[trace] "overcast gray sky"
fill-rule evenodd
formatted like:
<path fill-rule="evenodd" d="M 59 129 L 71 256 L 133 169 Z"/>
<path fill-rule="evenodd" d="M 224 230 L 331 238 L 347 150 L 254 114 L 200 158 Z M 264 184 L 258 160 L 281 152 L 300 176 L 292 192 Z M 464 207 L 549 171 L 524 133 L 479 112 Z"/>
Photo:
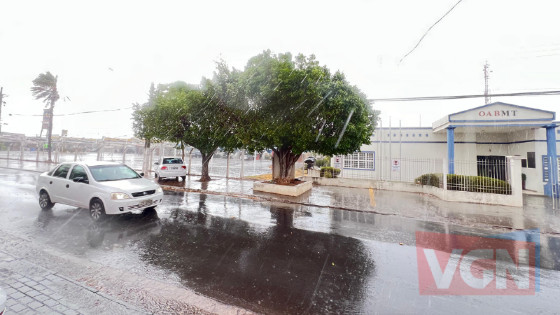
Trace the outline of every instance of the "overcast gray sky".
<path fill-rule="evenodd" d="M 202 76 L 211 77 L 216 59 L 223 58 L 232 66 L 242 69 L 249 58 L 267 49 L 277 52 L 313 54 L 332 70 L 340 70 L 370 98 L 472 94 L 482 94 L 484 89 L 483 66 L 487 60 L 492 70 L 490 83 L 491 91 L 495 93 L 560 89 L 560 2 L 551 0 L 464 0 L 429 33 L 417 49 L 401 63 L 398 62 L 416 43 L 426 30 L 458 0 L 293 1 L 4 1 L 0 9 L 0 84 L 8 96 L 2 112 L 3 131 L 34 135 L 40 132 L 41 116 L 43 103 L 33 99 L 30 92 L 31 82 L 39 73 L 49 71 L 59 76 L 59 90 L 62 97 L 67 96 L 72 101 L 58 101 L 54 115 L 85 111 L 127 108 L 134 102 L 145 102 L 150 83 L 166 83 L 179 80 L 198 84 Z M 484 98 L 458 101 L 376 103 L 373 107 L 380 110 L 386 127 L 390 116 L 394 127 L 401 119 L 403 126 L 417 126 L 422 118 L 422 126 L 430 126 L 433 121 L 447 114 L 484 104 Z M 55 117 L 53 133 L 59 134 L 61 129 L 68 129 L 70 137 L 131 136 L 131 108 L 115 112 Z M 494 100 L 560 112 L 560 96 L 501 98 Z"/>

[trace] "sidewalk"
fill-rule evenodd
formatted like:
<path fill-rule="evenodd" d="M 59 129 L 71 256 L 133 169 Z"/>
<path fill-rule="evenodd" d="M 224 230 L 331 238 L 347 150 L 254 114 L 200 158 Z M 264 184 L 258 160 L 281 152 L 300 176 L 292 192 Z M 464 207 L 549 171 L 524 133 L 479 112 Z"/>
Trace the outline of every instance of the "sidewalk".
<path fill-rule="evenodd" d="M 80 314 L 100 314 L 109 312 L 113 314 L 137 314 L 146 312 L 102 294 L 98 291 L 78 283 L 43 267 L 24 259 L 13 256 L 0 250 L 0 287 L 4 289 L 8 298 L 6 304 L 8 314 L 63 314 L 67 315 Z"/>
<path fill-rule="evenodd" d="M 117 269 L 76 256 L 66 254 L 52 247 L 45 246 L 0 230 L 0 286 L 8 294 L 6 314 L 185 314 L 254 314 L 242 308 L 225 304 L 196 292 L 179 284 L 143 276 L 124 269 Z"/>
<path fill-rule="evenodd" d="M 189 191 L 226 195 L 265 201 L 273 201 L 294 203 L 310 206 L 333 208 L 398 216 L 426 221 L 441 222 L 462 225 L 510 229 L 526 229 L 539 228 L 542 233 L 556 234 L 560 233 L 560 211 L 552 209 L 551 200 L 540 196 L 524 196 L 524 208 L 470 203 L 448 202 L 429 195 L 392 191 L 326 186 L 314 186 L 311 191 L 298 197 L 293 197 L 262 193 L 253 191 L 253 180 L 230 179 L 214 177 L 210 182 L 202 183 L 198 181 L 199 176 L 189 176 L 185 182 L 163 181 L 159 183 L 167 190 L 185 189 Z"/>

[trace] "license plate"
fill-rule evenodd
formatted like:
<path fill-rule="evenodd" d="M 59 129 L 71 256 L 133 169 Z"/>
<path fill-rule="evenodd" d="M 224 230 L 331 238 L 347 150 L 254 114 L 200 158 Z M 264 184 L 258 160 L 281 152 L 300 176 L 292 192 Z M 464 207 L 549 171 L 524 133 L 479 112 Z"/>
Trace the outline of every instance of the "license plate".
<path fill-rule="evenodd" d="M 152 200 L 143 200 L 145 201 L 141 201 L 139 204 L 140 207 L 148 206 L 152 204 Z"/>
<path fill-rule="evenodd" d="M 179 168 L 177 167 L 172 167 L 169 169 L 176 170 Z"/>

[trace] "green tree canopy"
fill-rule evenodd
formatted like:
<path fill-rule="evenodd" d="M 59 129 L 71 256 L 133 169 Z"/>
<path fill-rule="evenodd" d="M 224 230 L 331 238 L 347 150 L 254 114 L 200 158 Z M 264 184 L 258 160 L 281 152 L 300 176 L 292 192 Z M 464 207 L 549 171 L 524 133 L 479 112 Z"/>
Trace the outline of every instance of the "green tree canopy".
<path fill-rule="evenodd" d="M 278 160 L 280 173 L 275 175 L 282 183 L 291 180 L 292 169 L 296 161 L 304 151 L 313 151 L 324 155 L 345 154 L 359 150 L 361 145 L 370 143 L 370 138 L 375 126 L 376 116 L 370 107 L 364 94 L 347 82 L 343 74 L 339 72 L 333 74 L 325 67 L 320 65 L 313 55 L 307 57 L 299 54 L 295 59 L 290 53 L 274 55 L 268 50 L 248 60 L 240 85 L 247 98 L 244 110 L 240 111 L 246 115 L 245 122 L 238 132 L 244 146 L 250 150 L 272 149 Z"/>
<path fill-rule="evenodd" d="M 235 118 L 217 94 L 217 87 L 212 81 L 204 79 L 200 87 L 189 85 L 183 82 L 176 82 L 172 84 L 159 86 L 155 110 L 152 114 L 150 119 L 156 127 L 155 136 L 161 140 L 187 144 L 199 150 L 203 160 L 201 181 L 206 181 L 210 179 L 208 172 L 208 163 L 217 149 L 222 148 L 229 153 L 239 146 L 239 142 L 235 135 Z"/>
<path fill-rule="evenodd" d="M 143 122 L 134 126 L 137 135 L 158 140 L 191 145 L 201 152 L 203 159 L 202 181 L 208 180 L 208 162 L 217 149 L 221 148 L 228 152 L 241 147 L 251 151 L 274 150 L 274 177 L 279 182 L 289 182 L 293 178 L 294 164 L 303 152 L 312 151 L 326 155 L 347 154 L 359 150 L 361 145 L 368 144 L 376 122 L 376 113 L 371 109 L 365 96 L 358 88 L 349 84 L 341 72 L 331 73 L 327 67 L 321 66 L 314 56 L 299 55 L 294 58 L 290 53 L 275 55 L 268 50 L 248 60 L 244 71 L 229 68 L 225 62 L 219 61 L 212 80 L 204 78 L 198 87 L 181 82 L 158 86 L 153 107 L 149 106 L 138 111 L 135 121 Z"/>

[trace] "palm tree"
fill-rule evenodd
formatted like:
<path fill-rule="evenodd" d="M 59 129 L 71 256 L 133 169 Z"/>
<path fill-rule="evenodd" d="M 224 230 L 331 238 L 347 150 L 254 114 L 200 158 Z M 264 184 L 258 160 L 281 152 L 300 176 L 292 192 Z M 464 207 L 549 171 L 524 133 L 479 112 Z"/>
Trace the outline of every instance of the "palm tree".
<path fill-rule="evenodd" d="M 57 82 L 58 76 L 54 76 L 48 71 L 45 73 L 41 73 L 37 78 L 33 80 L 33 87 L 31 87 L 31 91 L 33 96 L 37 99 L 42 99 L 46 103 L 45 107 L 49 107 L 50 111 L 49 123 L 48 128 L 47 134 L 48 148 L 48 161 L 51 162 L 51 138 L 52 132 L 53 112 L 54 106 L 56 102 L 59 98 L 57 87 Z"/>

